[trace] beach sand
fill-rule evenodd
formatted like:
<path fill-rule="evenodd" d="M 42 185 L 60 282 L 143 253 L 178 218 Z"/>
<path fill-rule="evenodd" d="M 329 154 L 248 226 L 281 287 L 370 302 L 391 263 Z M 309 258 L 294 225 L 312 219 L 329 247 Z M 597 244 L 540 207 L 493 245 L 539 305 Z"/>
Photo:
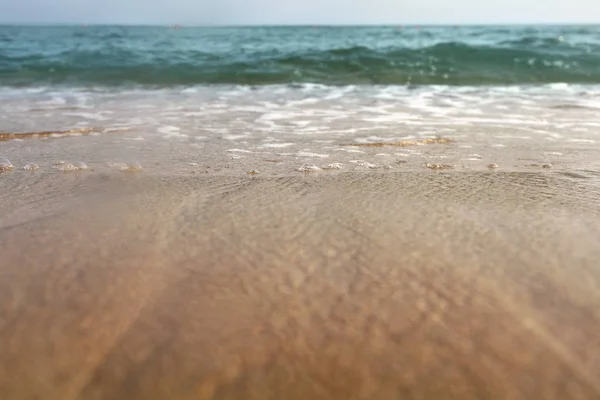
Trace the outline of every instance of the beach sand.
<path fill-rule="evenodd" d="M 596 399 L 600 397 L 600 196 L 596 179 L 557 171 L 435 171 L 424 168 L 404 171 L 339 172 L 280 176 L 174 175 L 101 171 L 65 174 L 9 172 L 0 176 L 0 399 L 378 399 Z"/>

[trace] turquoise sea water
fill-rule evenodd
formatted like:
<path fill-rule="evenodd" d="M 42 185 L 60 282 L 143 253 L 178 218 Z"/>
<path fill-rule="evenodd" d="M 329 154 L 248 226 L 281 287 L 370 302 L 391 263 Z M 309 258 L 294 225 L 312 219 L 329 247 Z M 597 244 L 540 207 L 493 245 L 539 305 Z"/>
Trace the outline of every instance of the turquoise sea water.
<path fill-rule="evenodd" d="M 313 83 L 331 85 L 375 84 L 380 85 L 522 85 L 560 83 L 591 84 L 600 83 L 600 26 L 543 26 L 373 27 L 321 27 L 184 28 L 176 29 L 164 27 L 74 26 L 36 27 L 0 26 L 0 87 L 63 85 L 79 87 L 140 85 L 158 87 L 185 85 L 223 84 L 244 85 L 293 84 Z"/>

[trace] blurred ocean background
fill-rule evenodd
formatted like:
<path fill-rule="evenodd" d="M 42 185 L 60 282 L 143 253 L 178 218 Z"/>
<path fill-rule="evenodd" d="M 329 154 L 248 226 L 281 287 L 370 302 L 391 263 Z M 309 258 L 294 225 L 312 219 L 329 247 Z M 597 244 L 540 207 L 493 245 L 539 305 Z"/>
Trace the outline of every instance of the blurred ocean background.
<path fill-rule="evenodd" d="M 0 26 L 0 86 L 34 86 L 53 85 L 90 86 L 123 86 L 142 85 L 158 87 L 182 85 L 255 85 L 311 83 L 329 85 L 524 85 L 558 83 L 589 84 L 600 83 L 600 26 L 583 25 L 579 26 L 477 26 L 297 27 L 197 28 L 101 26 Z"/>

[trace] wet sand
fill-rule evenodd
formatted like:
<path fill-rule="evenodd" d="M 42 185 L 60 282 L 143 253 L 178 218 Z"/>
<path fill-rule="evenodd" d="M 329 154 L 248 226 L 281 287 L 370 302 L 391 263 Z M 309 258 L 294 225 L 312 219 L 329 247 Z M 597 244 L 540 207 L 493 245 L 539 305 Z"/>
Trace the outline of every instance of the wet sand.
<path fill-rule="evenodd" d="M 163 176 L 101 172 L 64 174 L 4 174 L 0 176 L 0 359 L 0 399 L 12 399 L 512 399 L 596 399 L 600 397 L 600 221 L 600 191 L 583 176 L 541 171 L 507 172 L 429 171 L 306 174 L 291 176 Z"/>

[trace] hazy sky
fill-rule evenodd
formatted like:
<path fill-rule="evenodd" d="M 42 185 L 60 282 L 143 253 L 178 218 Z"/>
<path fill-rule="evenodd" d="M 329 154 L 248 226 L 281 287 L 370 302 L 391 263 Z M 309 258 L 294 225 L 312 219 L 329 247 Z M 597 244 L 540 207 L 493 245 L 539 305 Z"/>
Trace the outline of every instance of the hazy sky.
<path fill-rule="evenodd" d="M 391 0 L 0 0 L 0 22 L 9 23 L 113 23 L 140 24 L 170 24 L 175 23 L 200 25 L 259 24 L 343 24 L 458 23 L 539 23 L 574 22 L 595 23 L 600 22 L 600 0 Z"/>

